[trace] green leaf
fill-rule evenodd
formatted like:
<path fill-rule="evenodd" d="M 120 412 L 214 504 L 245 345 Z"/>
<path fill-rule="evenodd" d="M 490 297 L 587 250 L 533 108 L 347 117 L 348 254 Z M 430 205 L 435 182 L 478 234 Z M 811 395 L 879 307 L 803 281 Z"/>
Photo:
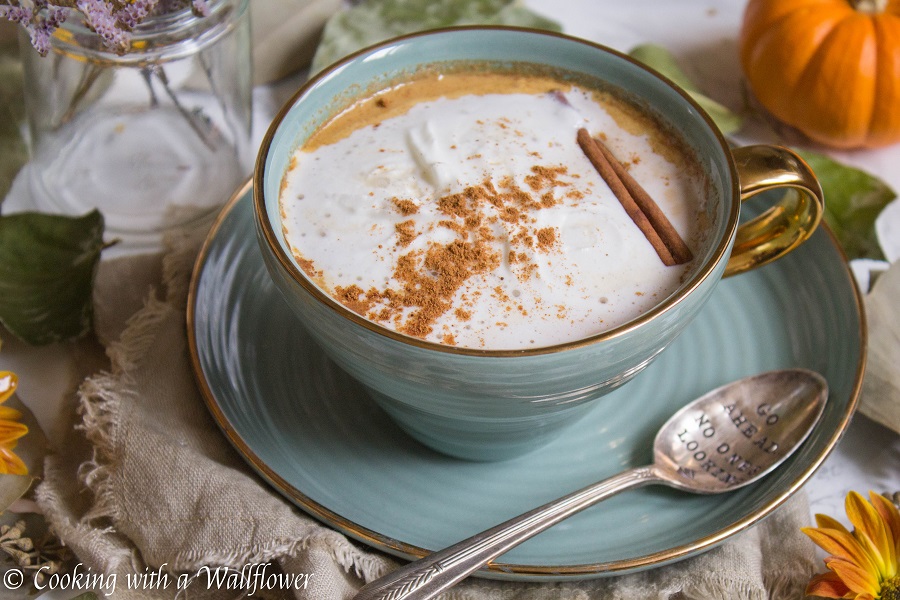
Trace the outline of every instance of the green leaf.
<path fill-rule="evenodd" d="M 824 218 L 837 237 L 849 259 L 861 258 L 884 259 L 876 237 L 875 222 L 880 212 L 896 197 L 896 193 L 882 180 L 864 171 L 838 162 L 825 155 L 803 150 L 795 150 L 810 165 L 822 185 L 826 208 Z"/>
<path fill-rule="evenodd" d="M 393 37 L 415 32 L 457 25 L 484 24 L 511 25 L 561 31 L 561 26 L 556 22 L 537 15 L 526 8 L 517 0 L 364 0 L 350 9 L 336 14 L 327 22 L 311 66 L 311 72 L 315 73 L 332 63 L 357 50 Z"/>
<path fill-rule="evenodd" d="M 0 320 L 10 332 L 30 344 L 40 345 L 80 337 L 90 329 L 92 314 L 91 292 L 95 273 L 103 245 L 102 239 L 104 224 L 102 215 L 95 210 L 81 217 L 70 217 L 27 212 L 0 217 Z"/>
<path fill-rule="evenodd" d="M 28 159 L 27 150 L 19 128 L 24 118 L 24 102 L 22 64 L 18 57 L 17 45 L 11 40 L 7 43 L 0 42 L 0 203 L 6 195 L 15 176 Z"/>
<path fill-rule="evenodd" d="M 629 52 L 630 56 L 656 71 L 670 80 L 690 95 L 710 117 L 724 135 L 730 134 L 739 130 L 743 124 L 743 118 L 723 105 L 705 95 L 687 75 L 682 69 L 673 55 L 666 49 L 660 46 L 652 44 L 646 44 L 635 47 Z"/>

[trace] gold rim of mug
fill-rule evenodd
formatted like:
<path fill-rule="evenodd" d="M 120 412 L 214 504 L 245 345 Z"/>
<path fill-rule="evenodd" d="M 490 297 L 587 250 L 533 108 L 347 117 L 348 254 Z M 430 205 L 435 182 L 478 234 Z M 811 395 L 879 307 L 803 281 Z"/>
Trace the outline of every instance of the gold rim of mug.
<path fill-rule="evenodd" d="M 738 174 L 728 143 L 707 114 L 688 94 L 668 79 L 625 54 L 602 45 L 560 33 L 521 27 L 473 25 L 438 29 L 401 36 L 364 48 L 327 67 L 306 82 L 281 108 L 271 123 L 262 141 L 253 175 L 253 196 L 256 218 L 261 227 L 267 246 L 289 276 L 320 302 L 348 320 L 377 334 L 408 345 L 450 354 L 493 357 L 521 357 L 554 353 L 600 343 L 638 328 L 678 305 L 709 277 L 716 266 L 727 259 L 726 250 L 737 229 L 741 204 Z M 352 311 L 334 299 L 315 284 L 306 275 L 284 251 L 269 219 L 265 205 L 264 186 L 266 159 L 277 130 L 297 101 L 317 82 L 361 56 L 412 39 L 472 30 L 479 31 L 502 31 L 558 38 L 570 43 L 591 47 L 624 60 L 666 84 L 692 106 L 714 135 L 724 156 L 733 183 L 731 209 L 727 217 L 726 232 L 709 260 L 697 270 L 687 285 L 665 300 L 637 318 L 617 327 L 580 339 L 553 345 L 513 350 L 495 349 L 484 349 L 450 346 L 406 335 L 376 323 Z"/>

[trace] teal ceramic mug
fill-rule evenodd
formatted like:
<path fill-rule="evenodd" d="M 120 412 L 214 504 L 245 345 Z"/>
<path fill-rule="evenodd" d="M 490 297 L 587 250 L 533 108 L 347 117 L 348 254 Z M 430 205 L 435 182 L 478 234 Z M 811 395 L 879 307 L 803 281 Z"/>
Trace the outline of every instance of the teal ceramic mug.
<path fill-rule="evenodd" d="M 703 111 L 673 84 L 628 57 L 603 46 L 558 34 L 513 28 L 471 27 L 440 30 L 394 39 L 356 53 L 313 77 L 281 110 L 263 140 L 254 175 L 254 197 L 257 233 L 267 269 L 286 301 L 328 356 L 369 389 L 373 398 L 403 429 L 426 445 L 453 456 L 475 460 L 503 460 L 539 447 L 588 410 L 616 410 L 616 406 L 603 406 L 602 397 L 642 371 L 697 315 L 722 277 L 737 274 L 776 259 L 804 241 L 818 225 L 824 207 L 820 186 L 806 164 L 785 148 L 757 146 L 732 150 Z M 695 255 L 689 274 L 675 291 L 650 310 L 626 324 L 573 342 L 513 351 L 460 348 L 407 336 L 368 320 L 345 307 L 311 281 L 292 256 L 282 228 L 279 194 L 294 152 L 326 121 L 361 97 L 404 80 L 422 69 L 439 70 L 462 61 L 501 65 L 503 69 L 536 64 L 600 80 L 634 100 L 677 133 L 701 160 L 711 188 L 707 204 L 706 242 Z M 739 224 L 740 202 L 774 186 L 788 189 L 782 200 L 749 223 Z"/>

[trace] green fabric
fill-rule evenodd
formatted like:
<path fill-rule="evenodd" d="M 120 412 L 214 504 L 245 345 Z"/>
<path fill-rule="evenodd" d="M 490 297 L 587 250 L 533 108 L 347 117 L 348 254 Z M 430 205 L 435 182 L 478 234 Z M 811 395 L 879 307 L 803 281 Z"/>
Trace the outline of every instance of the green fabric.
<path fill-rule="evenodd" d="M 518 26 L 561 31 L 560 25 L 525 8 L 519 0 L 364 0 L 352 8 L 334 15 L 327 23 L 311 67 L 312 74 L 359 49 L 399 35 L 451 26 L 481 24 Z"/>

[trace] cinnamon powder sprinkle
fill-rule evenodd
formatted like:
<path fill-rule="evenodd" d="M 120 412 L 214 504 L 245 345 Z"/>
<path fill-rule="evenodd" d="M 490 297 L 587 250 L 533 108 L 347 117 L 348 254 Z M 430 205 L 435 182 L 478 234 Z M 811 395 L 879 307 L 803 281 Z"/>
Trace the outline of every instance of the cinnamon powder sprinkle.
<path fill-rule="evenodd" d="M 349 309 L 376 322 L 391 323 L 398 332 L 421 338 L 431 334 L 438 319 L 452 309 L 459 322 L 471 319 L 472 299 L 463 294 L 462 305 L 454 305 L 454 297 L 474 278 L 488 274 L 500 266 L 504 257 L 504 249 L 494 246 L 495 236 L 492 225 L 502 220 L 510 234 L 509 244 L 548 252 L 557 242 L 558 236 L 555 227 L 533 229 L 533 212 L 556 205 L 559 201 L 552 189 L 569 186 L 566 167 L 534 165 L 526 179 L 527 189 L 520 188 L 510 176 L 498 181 L 486 180 L 479 184 L 466 187 L 462 192 L 442 196 L 436 200 L 436 208 L 445 218 L 424 227 L 432 229 L 438 227 L 454 231 L 456 239 L 447 243 L 429 242 L 425 248 L 402 252 L 421 232 L 416 232 L 416 223 L 411 219 L 395 224 L 397 253 L 391 282 L 384 288 L 364 290 L 356 285 L 335 287 L 333 296 Z M 516 276 L 522 280 L 530 278 L 538 269 L 527 253 L 509 250 L 506 259 L 516 266 Z M 419 211 L 419 205 L 412 200 L 393 197 L 388 200 L 400 215 L 409 216 Z M 509 296 L 498 286 L 491 291 L 498 300 L 511 303 Z M 452 333 L 445 332 L 441 339 L 447 344 L 455 344 Z M 315 272 L 311 262 L 306 261 L 305 270 Z"/>
<path fill-rule="evenodd" d="M 390 201 L 398 212 L 403 216 L 410 216 L 418 212 L 419 208 L 413 200 L 409 199 L 401 199 L 393 196 Z"/>
<path fill-rule="evenodd" d="M 535 274 L 538 269 L 538 265 L 534 263 L 529 262 L 522 268 L 516 271 L 518 276 L 521 280 L 528 280 Z M 519 255 L 522 256 L 522 254 Z"/>
<path fill-rule="evenodd" d="M 545 208 L 549 208 L 559 203 L 559 200 L 554 196 L 552 192 L 545 192 L 541 197 L 541 206 Z"/>
<path fill-rule="evenodd" d="M 540 250 L 547 251 L 553 247 L 557 240 L 557 236 L 556 229 L 552 227 L 546 227 L 537 231 L 538 247 Z"/>
<path fill-rule="evenodd" d="M 454 195 L 444 196 L 438 200 L 438 209 L 447 216 L 465 218 L 469 215 L 469 210 L 467 205 L 466 198 L 463 194 L 452 194 Z"/>
<path fill-rule="evenodd" d="M 534 238 L 528 231 L 522 230 L 513 236 L 510 241 L 512 245 L 522 245 L 528 248 L 533 248 L 535 245 Z"/>
<path fill-rule="evenodd" d="M 372 305 L 372 300 L 366 298 L 365 292 L 358 285 L 352 285 L 347 287 L 337 286 L 334 291 L 337 300 L 346 306 L 351 310 L 359 314 L 364 314 L 369 311 Z"/>
<path fill-rule="evenodd" d="M 567 174 L 568 169 L 564 166 L 554 167 L 531 166 L 531 175 L 525 177 L 526 184 L 534 191 L 538 191 L 549 186 L 568 186 L 568 183 L 560 180 L 558 176 Z"/>
<path fill-rule="evenodd" d="M 314 262 L 299 256 L 295 256 L 298 265 L 311 279 L 315 280 L 321 277 L 322 273 L 315 268 Z"/>
<path fill-rule="evenodd" d="M 415 224 L 413 220 L 406 220 L 395 225 L 395 229 L 398 237 L 398 244 L 402 247 L 408 246 L 418 235 L 415 230 Z"/>
<path fill-rule="evenodd" d="M 454 231 L 462 237 L 467 237 L 469 229 L 467 229 L 467 224 L 461 224 L 456 221 L 447 219 L 438 221 L 437 225 L 445 228 Z"/>

